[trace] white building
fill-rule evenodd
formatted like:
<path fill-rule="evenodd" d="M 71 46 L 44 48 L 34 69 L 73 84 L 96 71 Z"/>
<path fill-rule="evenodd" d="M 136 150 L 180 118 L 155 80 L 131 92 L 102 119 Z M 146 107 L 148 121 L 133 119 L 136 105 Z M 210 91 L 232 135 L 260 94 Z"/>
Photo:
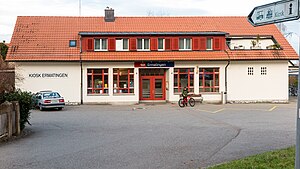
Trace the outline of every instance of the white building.
<path fill-rule="evenodd" d="M 16 72 L 24 78 L 23 82 L 15 84 L 19 88 L 33 92 L 50 89 L 60 92 L 67 102 L 90 103 L 136 103 L 146 101 L 164 101 L 177 102 L 184 86 L 188 87 L 190 93 L 202 94 L 205 102 L 288 102 L 288 66 L 289 60 L 298 58 L 297 54 L 274 25 L 255 27 L 248 23 L 246 17 L 114 17 L 113 10 L 106 10 L 106 17 L 18 17 L 12 38 L 7 60 L 16 62 Z"/>

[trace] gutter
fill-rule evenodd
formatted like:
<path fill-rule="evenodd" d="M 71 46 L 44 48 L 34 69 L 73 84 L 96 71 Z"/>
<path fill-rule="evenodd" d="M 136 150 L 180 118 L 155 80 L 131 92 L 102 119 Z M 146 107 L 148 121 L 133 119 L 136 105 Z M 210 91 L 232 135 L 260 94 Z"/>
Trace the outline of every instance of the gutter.
<path fill-rule="evenodd" d="M 83 73 L 82 58 L 82 42 L 81 44 L 82 40 L 82 38 L 80 35 L 80 42 L 79 40 L 80 46 L 80 104 L 83 104 Z"/>
<path fill-rule="evenodd" d="M 229 52 L 225 50 L 225 54 L 226 53 L 228 57 L 227 64 L 225 67 L 225 90 L 224 94 L 225 98 L 224 97 L 225 101 L 225 105 L 227 103 L 227 99 L 228 85 L 228 66 L 230 65 L 231 61 L 230 57 L 228 53 Z"/>

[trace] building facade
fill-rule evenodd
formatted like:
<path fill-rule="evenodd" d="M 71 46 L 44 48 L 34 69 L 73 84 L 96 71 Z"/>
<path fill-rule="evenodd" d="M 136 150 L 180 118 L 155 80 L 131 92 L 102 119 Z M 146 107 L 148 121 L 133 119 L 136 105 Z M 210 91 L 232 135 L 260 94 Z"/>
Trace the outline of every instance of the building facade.
<path fill-rule="evenodd" d="M 288 66 L 289 60 L 298 58 L 296 53 L 274 25 L 255 27 L 248 23 L 246 17 L 114 17 L 112 10 L 106 10 L 106 17 L 18 17 L 11 43 L 11 47 L 7 59 L 16 62 L 16 72 L 25 79 L 21 82 L 15 85 L 20 88 L 34 92 L 42 90 L 55 90 L 62 94 L 67 102 L 90 103 L 135 103 L 147 101 L 164 101 L 177 102 L 183 88 L 187 87 L 190 93 L 202 94 L 205 102 L 288 102 Z"/>

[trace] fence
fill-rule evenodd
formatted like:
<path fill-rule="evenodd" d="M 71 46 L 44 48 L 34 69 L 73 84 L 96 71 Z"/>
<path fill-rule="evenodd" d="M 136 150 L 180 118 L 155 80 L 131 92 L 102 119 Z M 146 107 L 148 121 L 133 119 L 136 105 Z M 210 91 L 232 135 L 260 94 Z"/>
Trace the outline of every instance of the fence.
<path fill-rule="evenodd" d="M 0 139 L 7 138 L 11 138 L 13 134 L 14 135 L 19 135 L 20 133 L 20 110 L 19 103 L 17 102 L 11 102 L 13 103 L 8 102 L 4 102 L 4 103 L 0 105 Z"/>

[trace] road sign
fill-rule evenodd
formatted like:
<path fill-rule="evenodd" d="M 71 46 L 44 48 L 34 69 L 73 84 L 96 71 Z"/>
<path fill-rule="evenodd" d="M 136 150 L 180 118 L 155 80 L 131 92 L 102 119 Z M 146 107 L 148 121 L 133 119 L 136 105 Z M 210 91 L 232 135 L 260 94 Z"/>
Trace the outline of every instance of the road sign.
<path fill-rule="evenodd" d="M 299 12 L 299 8 L 300 0 L 283 0 L 281 1 L 275 2 L 255 7 L 248 16 L 248 21 L 254 26 L 260 26 L 270 24 L 283 22 L 285 21 L 296 20 L 300 18 Z"/>

